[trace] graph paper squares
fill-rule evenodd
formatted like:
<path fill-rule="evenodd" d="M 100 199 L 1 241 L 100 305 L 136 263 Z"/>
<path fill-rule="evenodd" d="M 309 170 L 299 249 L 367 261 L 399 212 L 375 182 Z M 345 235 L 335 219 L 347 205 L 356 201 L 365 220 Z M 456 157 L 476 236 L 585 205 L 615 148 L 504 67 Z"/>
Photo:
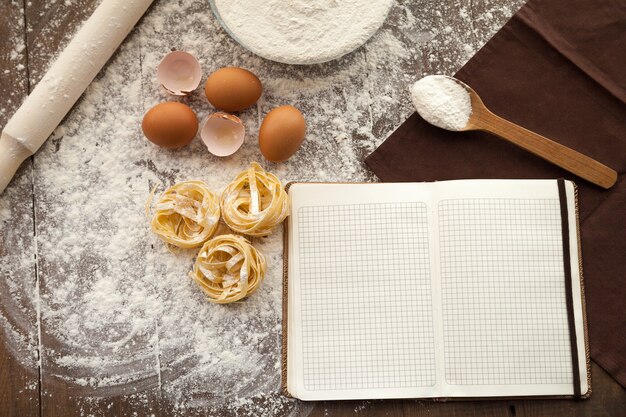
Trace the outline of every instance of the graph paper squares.
<path fill-rule="evenodd" d="M 328 390 L 427 387 L 436 384 L 432 297 L 427 208 L 424 203 L 391 203 L 303 207 L 298 212 L 298 244 L 301 291 L 303 380 L 307 391 Z M 464 199 L 441 201 L 437 206 L 442 313 L 435 321 L 443 320 L 443 345 L 437 348 L 444 355 L 445 381 L 453 385 L 571 384 L 573 379 L 564 282 L 560 208 L 558 199 Z"/>
<path fill-rule="evenodd" d="M 421 203 L 391 203 L 313 207 L 303 207 L 298 212 L 303 348 L 302 352 L 304 384 L 307 390 L 334 390 L 364 388 L 391 388 L 433 386 L 436 380 L 435 371 L 431 281 L 426 204 Z"/>
<path fill-rule="evenodd" d="M 445 378 L 449 384 L 572 384 L 572 367 L 565 292 L 561 222 L 559 200 L 484 199 L 468 200 L 442 200 L 438 206 L 444 334 Z"/>

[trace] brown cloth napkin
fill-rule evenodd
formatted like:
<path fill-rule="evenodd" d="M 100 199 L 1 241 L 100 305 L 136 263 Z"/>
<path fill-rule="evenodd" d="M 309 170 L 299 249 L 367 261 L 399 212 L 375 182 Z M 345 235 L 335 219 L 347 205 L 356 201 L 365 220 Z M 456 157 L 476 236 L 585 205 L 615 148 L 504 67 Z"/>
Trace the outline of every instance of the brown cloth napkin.
<path fill-rule="evenodd" d="M 618 182 L 611 190 L 603 190 L 502 140 L 481 132 L 454 133 L 435 128 L 414 113 L 365 161 L 382 181 L 427 181 L 475 178 L 564 178 L 573 180 L 579 185 L 579 211 L 591 357 L 626 388 L 626 182 L 624 178 L 626 167 L 626 0 L 531 0 L 455 75 L 476 90 L 488 107 L 497 114 L 596 159 L 618 171 Z"/>

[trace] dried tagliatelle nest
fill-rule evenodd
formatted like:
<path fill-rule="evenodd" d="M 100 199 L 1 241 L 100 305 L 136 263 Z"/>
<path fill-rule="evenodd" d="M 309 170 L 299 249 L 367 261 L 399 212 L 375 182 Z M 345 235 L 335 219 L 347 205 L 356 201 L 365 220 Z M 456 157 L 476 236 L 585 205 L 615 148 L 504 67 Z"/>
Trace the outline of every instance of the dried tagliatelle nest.
<path fill-rule="evenodd" d="M 264 256 L 253 247 L 244 237 L 230 234 L 217 236 L 204 244 L 197 257 L 192 271 L 190 275 L 197 282 L 208 297 L 209 301 L 220 304 L 230 303 L 240 300 L 255 291 L 263 280 L 266 268 L 266 262 Z"/>
<path fill-rule="evenodd" d="M 211 237 L 216 231 L 220 216 L 219 200 L 216 194 L 211 191 L 206 183 L 194 180 L 178 183 L 165 190 L 154 206 L 155 212 L 151 221 L 151 228 L 162 240 L 172 245 L 182 248 L 192 248 L 199 247 Z"/>
<path fill-rule="evenodd" d="M 278 178 L 274 175 L 263 170 L 259 164 L 253 162 L 247 170 L 240 173 L 226 188 L 222 194 L 220 205 L 223 219 L 230 228 L 239 233 L 251 236 L 265 236 L 270 234 L 273 228 L 282 222 L 289 213 L 289 198 Z"/>

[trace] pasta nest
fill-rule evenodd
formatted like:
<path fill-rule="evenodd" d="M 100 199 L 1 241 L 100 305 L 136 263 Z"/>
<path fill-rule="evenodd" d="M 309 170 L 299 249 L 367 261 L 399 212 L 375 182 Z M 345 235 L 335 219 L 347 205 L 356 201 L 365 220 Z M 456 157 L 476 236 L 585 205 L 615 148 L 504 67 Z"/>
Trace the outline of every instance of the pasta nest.
<path fill-rule="evenodd" d="M 226 188 L 222 194 L 220 205 L 223 219 L 230 228 L 236 232 L 251 236 L 266 236 L 270 234 L 273 228 L 282 222 L 289 213 L 289 199 L 278 178 L 274 175 L 265 171 L 259 164 L 253 162 L 247 170 L 240 173 Z"/>
<path fill-rule="evenodd" d="M 251 245 L 248 240 L 240 236 L 230 234 L 217 236 L 205 243 L 201 249 L 195 262 L 193 270 L 190 275 L 200 286 L 207 296 L 209 301 L 220 304 L 232 303 L 245 297 L 256 290 L 264 278 L 266 267 L 265 257 Z"/>
<path fill-rule="evenodd" d="M 162 240 L 172 245 L 182 248 L 192 248 L 199 247 L 213 235 L 217 229 L 220 216 L 219 200 L 216 194 L 211 191 L 206 183 L 194 180 L 178 183 L 165 190 L 155 205 L 155 212 L 151 221 L 151 228 Z"/>

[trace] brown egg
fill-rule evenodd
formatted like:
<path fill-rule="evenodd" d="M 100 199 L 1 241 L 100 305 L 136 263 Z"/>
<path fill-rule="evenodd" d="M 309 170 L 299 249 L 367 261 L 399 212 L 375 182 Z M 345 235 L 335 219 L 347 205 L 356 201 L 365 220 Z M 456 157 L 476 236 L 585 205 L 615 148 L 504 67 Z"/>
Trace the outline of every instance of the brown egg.
<path fill-rule="evenodd" d="M 275 108 L 268 113 L 262 123 L 259 132 L 259 144 L 261 152 L 266 159 L 272 162 L 279 162 L 287 160 L 290 157 L 299 149 L 304 139 L 306 131 L 306 122 L 301 112 L 293 106 L 286 105 Z"/>
<path fill-rule="evenodd" d="M 184 104 L 176 102 L 166 102 L 158 104 L 149 110 L 145 115 L 142 122 L 142 130 L 147 139 L 157 145 L 167 148 L 178 148 L 190 143 L 197 133 L 198 127 L 198 121 L 196 115 L 190 107 Z"/>
<path fill-rule="evenodd" d="M 231 67 L 226 67 L 216 71 L 209 76 L 205 85 L 205 93 L 209 102 L 217 108 L 225 111 L 232 112 L 240 111 L 256 103 L 262 93 L 262 86 L 261 82 L 256 75 L 249 71 L 241 68 Z"/>

